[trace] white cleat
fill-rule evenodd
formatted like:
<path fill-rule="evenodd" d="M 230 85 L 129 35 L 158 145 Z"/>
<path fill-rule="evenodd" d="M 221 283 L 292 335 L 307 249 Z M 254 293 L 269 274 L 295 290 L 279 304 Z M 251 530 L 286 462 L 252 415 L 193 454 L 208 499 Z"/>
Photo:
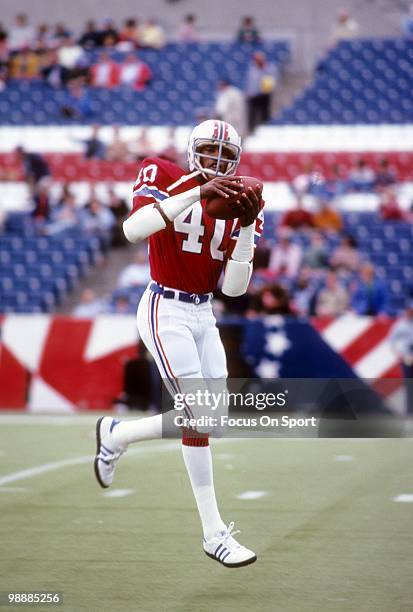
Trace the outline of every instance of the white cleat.
<path fill-rule="evenodd" d="M 231 568 L 235 568 L 245 566 L 254 563 L 257 559 L 256 553 L 239 544 L 232 535 L 236 535 L 239 531 L 232 532 L 235 523 L 231 522 L 227 529 L 219 532 L 210 540 L 204 540 L 203 547 L 206 555 L 222 564 L 226 567 Z"/>
<path fill-rule="evenodd" d="M 102 488 L 108 488 L 112 484 L 117 461 L 124 452 L 126 452 L 126 448 L 116 446 L 113 441 L 112 432 L 114 426 L 119 422 L 110 417 L 102 417 L 97 421 L 96 428 L 96 438 L 97 448 L 94 463 L 94 468 L 96 479 Z"/>

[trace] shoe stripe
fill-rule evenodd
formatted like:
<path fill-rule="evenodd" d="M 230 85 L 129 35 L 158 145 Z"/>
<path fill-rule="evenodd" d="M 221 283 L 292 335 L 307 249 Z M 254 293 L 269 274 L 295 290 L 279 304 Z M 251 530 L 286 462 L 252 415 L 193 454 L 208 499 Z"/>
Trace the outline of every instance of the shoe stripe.
<path fill-rule="evenodd" d="M 120 421 L 115 419 L 113 419 L 111 425 L 110 424 L 110 428 L 109 432 L 111 433 L 114 427 L 118 424 L 119 424 Z"/>
<path fill-rule="evenodd" d="M 222 544 L 219 544 L 214 553 L 215 556 L 217 556 L 217 554 L 220 548 L 222 548 Z"/>
<path fill-rule="evenodd" d="M 112 454 L 115 452 L 111 450 L 106 447 L 102 444 L 101 443 L 101 448 L 105 450 L 107 453 Z"/>
<path fill-rule="evenodd" d="M 231 554 L 231 551 L 228 551 L 224 556 L 220 558 L 220 560 L 222 563 L 225 562 L 226 558 Z"/>
<path fill-rule="evenodd" d="M 221 561 L 223 556 L 225 556 L 225 554 L 228 550 L 225 546 L 220 552 L 218 556 L 219 560 Z"/>

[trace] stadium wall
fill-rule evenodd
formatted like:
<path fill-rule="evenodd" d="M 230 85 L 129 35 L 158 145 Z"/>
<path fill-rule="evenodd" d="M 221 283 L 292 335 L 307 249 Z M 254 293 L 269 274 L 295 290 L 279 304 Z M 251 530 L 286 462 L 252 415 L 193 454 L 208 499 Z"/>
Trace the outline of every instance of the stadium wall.
<path fill-rule="evenodd" d="M 113 400 L 122 392 L 125 362 L 136 357 L 138 339 L 135 316 L 105 315 L 92 319 L 78 319 L 45 315 L 4 315 L 0 320 L 0 410 L 16 410 L 70 412 L 88 409 L 106 411 L 112 408 Z M 394 321 L 357 316 L 349 313 L 335 319 L 313 319 L 308 321 L 271 316 L 253 321 L 243 320 L 241 338 L 231 345 L 226 344 L 230 372 L 235 361 L 239 359 L 240 341 L 249 362 L 254 364 L 252 375 L 270 378 L 281 376 L 287 378 L 317 378 L 358 376 L 386 382 L 386 393 L 396 404 L 402 390 L 399 367 L 396 358 L 387 341 L 387 335 Z M 238 376 L 233 369 L 232 376 Z"/>

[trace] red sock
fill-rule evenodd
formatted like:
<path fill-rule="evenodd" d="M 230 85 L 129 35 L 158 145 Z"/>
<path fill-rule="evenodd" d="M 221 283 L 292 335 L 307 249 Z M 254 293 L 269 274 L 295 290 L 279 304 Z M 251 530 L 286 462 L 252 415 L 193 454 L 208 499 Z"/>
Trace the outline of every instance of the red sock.
<path fill-rule="evenodd" d="M 186 428 L 182 428 L 182 444 L 187 446 L 191 446 L 204 447 L 209 445 L 209 434 L 204 433 L 200 433 L 194 430 Z"/>

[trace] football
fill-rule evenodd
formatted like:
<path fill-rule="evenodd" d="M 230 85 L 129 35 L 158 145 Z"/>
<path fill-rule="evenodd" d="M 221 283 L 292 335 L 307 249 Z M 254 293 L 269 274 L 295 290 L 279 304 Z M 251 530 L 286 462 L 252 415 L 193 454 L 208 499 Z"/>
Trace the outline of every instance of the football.
<path fill-rule="evenodd" d="M 237 202 L 239 196 L 238 194 L 228 198 L 216 197 L 207 201 L 205 210 L 208 215 L 213 218 L 227 220 L 238 218 L 242 213 L 242 209 Z M 263 184 L 261 180 L 248 176 L 240 176 L 239 178 L 245 189 L 252 187 L 259 196 L 262 197 Z"/>

